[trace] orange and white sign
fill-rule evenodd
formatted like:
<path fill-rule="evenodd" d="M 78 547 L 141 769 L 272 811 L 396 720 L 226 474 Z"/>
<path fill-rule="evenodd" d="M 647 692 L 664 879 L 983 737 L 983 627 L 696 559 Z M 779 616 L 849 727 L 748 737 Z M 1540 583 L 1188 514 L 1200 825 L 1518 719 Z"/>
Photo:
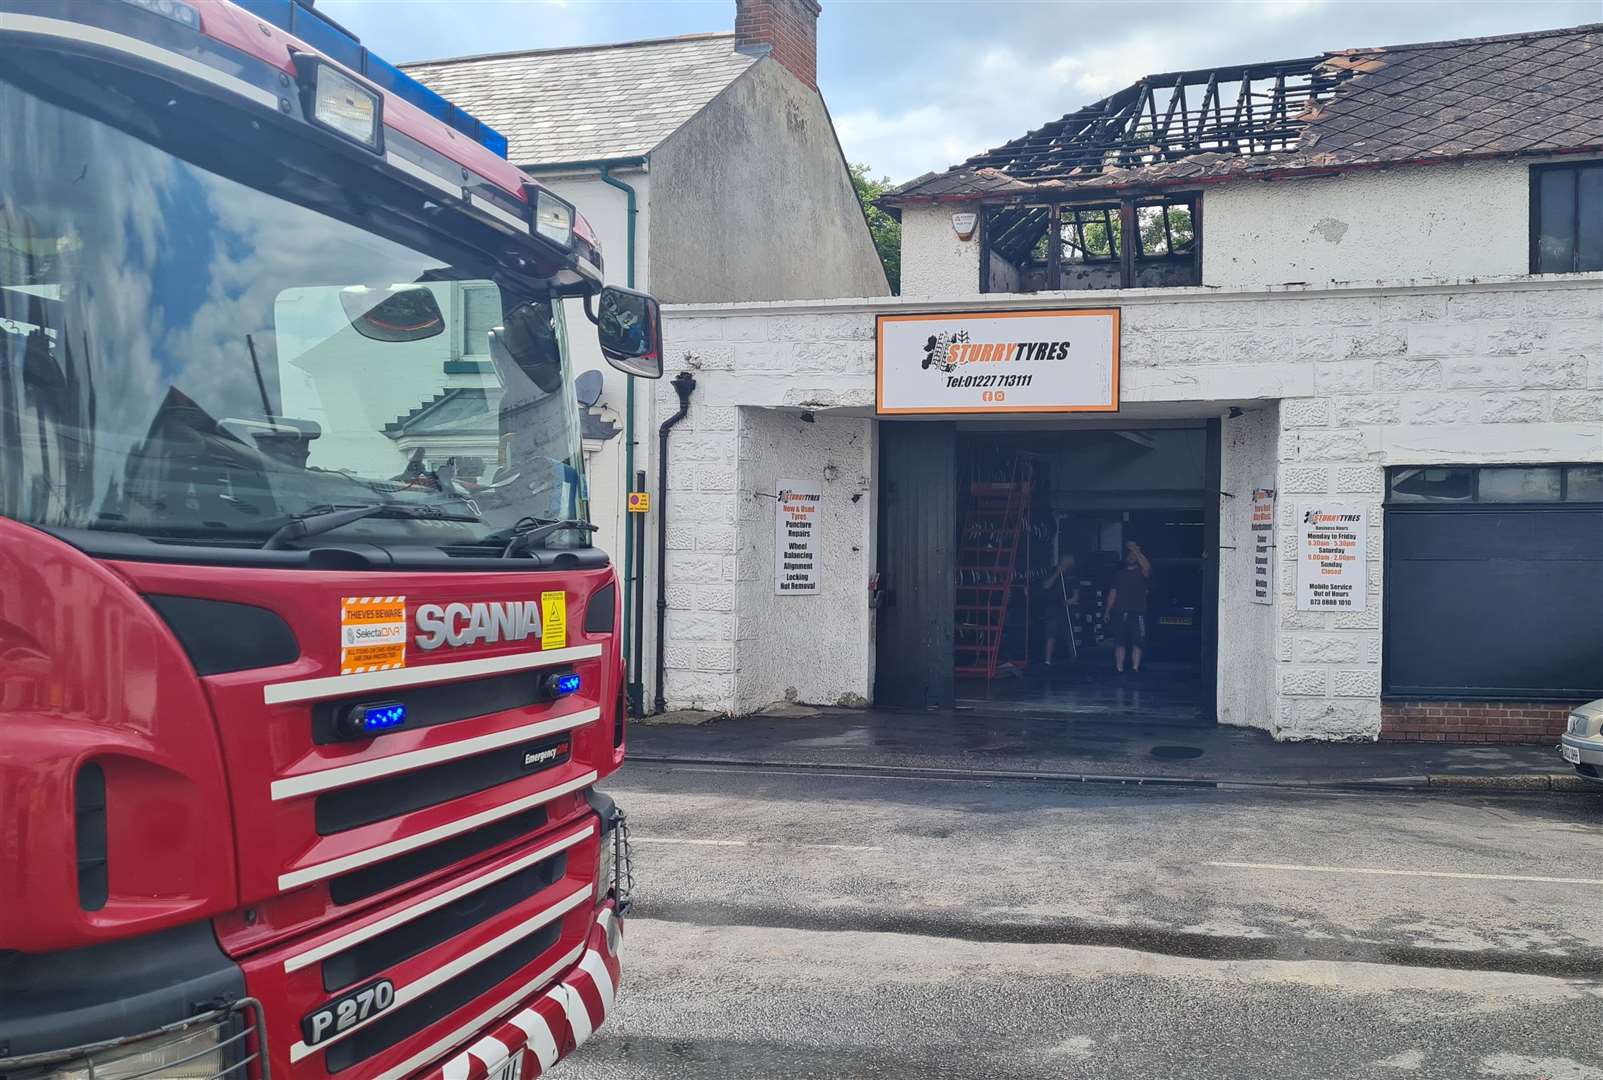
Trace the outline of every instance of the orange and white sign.
<path fill-rule="evenodd" d="M 1306 504 L 1298 507 L 1297 609 L 1305 611 L 1364 611 L 1367 603 L 1367 507 L 1360 505 Z"/>
<path fill-rule="evenodd" d="M 362 596 L 341 598 L 341 675 L 405 667 L 407 630 L 405 596 Z"/>
<path fill-rule="evenodd" d="M 880 415 L 913 414 L 1115 412 L 1119 406 L 1120 311 L 1115 308 L 937 314 L 881 314 L 876 321 L 877 406 Z"/>

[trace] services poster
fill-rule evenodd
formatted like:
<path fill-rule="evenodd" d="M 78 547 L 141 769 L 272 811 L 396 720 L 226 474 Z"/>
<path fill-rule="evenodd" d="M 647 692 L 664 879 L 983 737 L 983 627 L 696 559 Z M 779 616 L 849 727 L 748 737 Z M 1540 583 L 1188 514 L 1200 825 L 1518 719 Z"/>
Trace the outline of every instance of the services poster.
<path fill-rule="evenodd" d="M 878 414 L 988 414 L 1076 412 L 1114 412 L 1118 410 L 1120 312 L 1116 308 L 1035 311 L 879 315 L 876 333 L 876 402 Z"/>
<path fill-rule="evenodd" d="M 1252 536 L 1253 566 L 1252 601 L 1269 606 L 1274 602 L 1274 568 L 1275 489 L 1256 488 L 1252 496 L 1250 525 Z"/>
<path fill-rule="evenodd" d="M 1333 504 L 1305 504 L 1298 507 L 1297 610 L 1363 611 L 1367 601 L 1367 510 L 1364 506 Z"/>
<path fill-rule="evenodd" d="M 776 593 L 780 595 L 801 595 L 817 593 L 819 588 L 819 519 L 822 495 L 821 486 L 814 481 L 781 479 L 778 484 L 776 507 L 775 572 Z"/>

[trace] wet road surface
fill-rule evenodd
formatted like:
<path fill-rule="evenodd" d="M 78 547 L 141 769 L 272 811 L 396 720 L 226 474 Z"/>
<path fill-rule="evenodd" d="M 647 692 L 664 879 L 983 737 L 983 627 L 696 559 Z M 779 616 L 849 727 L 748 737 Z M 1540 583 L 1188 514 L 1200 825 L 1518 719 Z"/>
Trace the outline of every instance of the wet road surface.
<path fill-rule="evenodd" d="M 713 1077 L 1546 1077 L 1603 1080 L 1603 796 L 1487 797 L 1141 789 L 845 776 L 635 765 L 608 787 L 631 814 L 640 886 L 624 946 L 625 980 L 617 1013 L 561 1074 L 576 1078 Z"/>

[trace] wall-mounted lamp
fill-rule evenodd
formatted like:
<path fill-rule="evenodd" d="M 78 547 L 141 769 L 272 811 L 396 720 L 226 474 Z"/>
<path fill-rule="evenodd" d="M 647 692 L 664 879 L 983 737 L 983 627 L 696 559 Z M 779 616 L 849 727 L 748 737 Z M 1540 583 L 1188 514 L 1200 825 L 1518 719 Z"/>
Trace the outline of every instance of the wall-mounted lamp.
<path fill-rule="evenodd" d="M 956 212 L 951 215 L 951 221 L 953 229 L 959 240 L 966 241 L 970 240 L 976 231 L 979 216 L 974 212 Z"/>

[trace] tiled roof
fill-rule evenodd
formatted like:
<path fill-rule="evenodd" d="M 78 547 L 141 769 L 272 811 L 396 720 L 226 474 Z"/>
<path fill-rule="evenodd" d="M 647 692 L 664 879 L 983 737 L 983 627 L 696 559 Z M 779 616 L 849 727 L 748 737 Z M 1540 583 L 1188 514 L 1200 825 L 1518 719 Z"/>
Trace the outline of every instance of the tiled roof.
<path fill-rule="evenodd" d="M 519 167 L 647 155 L 757 61 L 763 53 L 736 51 L 732 32 L 603 46 L 519 52 L 404 64 L 405 71 L 510 139 L 510 159 Z"/>
<path fill-rule="evenodd" d="M 886 205 L 1148 185 L 1181 185 L 1238 176 L 1471 157 L 1500 157 L 1603 149 L 1603 23 L 1570 28 L 1488 38 L 1341 51 L 1313 58 L 1306 70 L 1317 90 L 1283 126 L 1296 140 L 1274 147 L 1223 148 L 1215 128 L 1166 129 L 1159 139 L 1141 117 L 1144 88 L 1150 85 L 1159 95 L 1155 113 L 1163 115 L 1166 89 L 1184 76 L 1156 76 L 942 173 L 926 174 L 885 195 Z M 1140 136 L 1110 143 L 1101 117 L 1114 117 L 1132 101 Z M 1232 80 L 1244 69 L 1238 67 L 1184 75 Z M 1184 106 L 1195 112 L 1201 94 L 1194 90 Z M 1224 99 L 1222 115 L 1229 121 L 1230 99 Z M 1162 141 L 1162 155 L 1154 155 L 1150 144 Z"/>

